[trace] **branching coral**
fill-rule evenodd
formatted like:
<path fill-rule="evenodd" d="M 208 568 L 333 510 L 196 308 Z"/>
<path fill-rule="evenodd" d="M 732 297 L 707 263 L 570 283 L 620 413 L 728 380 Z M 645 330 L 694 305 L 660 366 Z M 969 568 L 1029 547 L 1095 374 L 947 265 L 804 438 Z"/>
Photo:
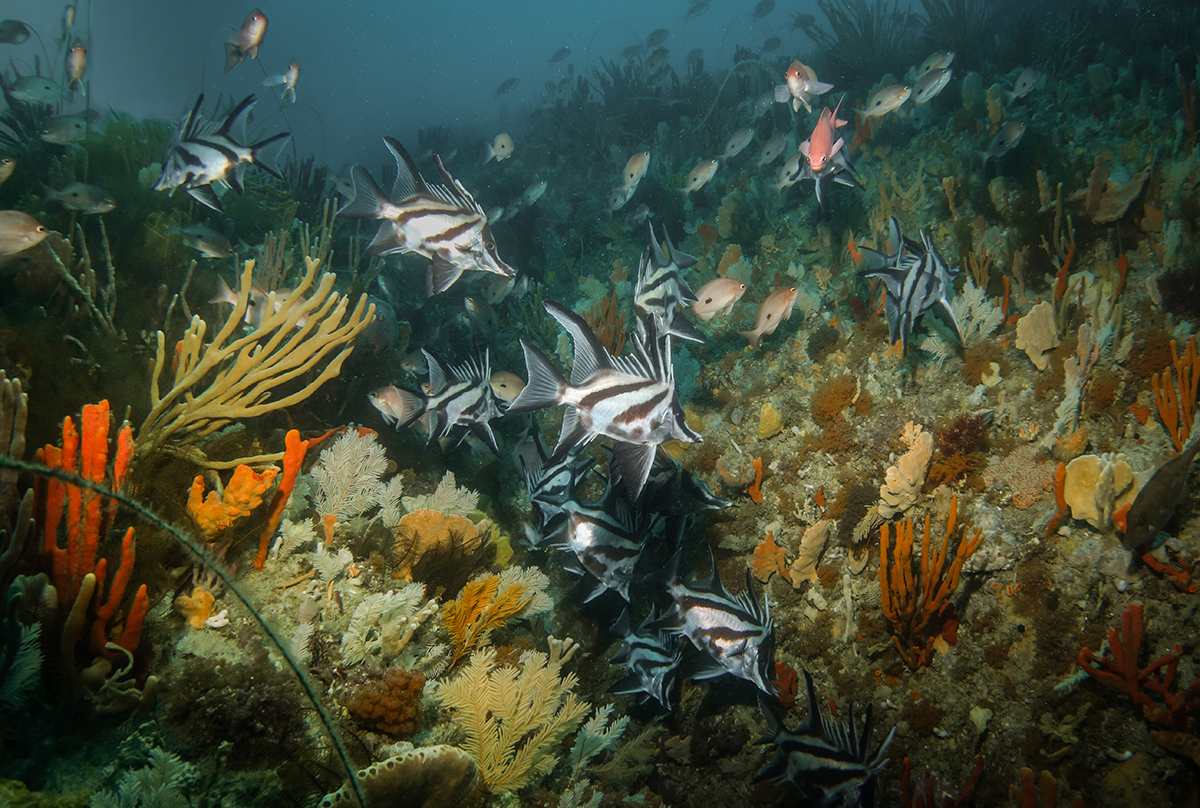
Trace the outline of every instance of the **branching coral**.
<path fill-rule="evenodd" d="M 362 296 L 353 310 L 347 314 L 348 300 L 333 291 L 334 275 L 326 272 L 313 288 L 321 262 L 305 257 L 306 273 L 297 288 L 284 298 L 271 293 L 262 304 L 266 312 L 258 328 L 240 337 L 235 337 L 250 303 L 254 260 L 247 261 L 241 277 L 237 303 L 217 334 L 206 344 L 207 323 L 195 315 L 170 359 L 167 354 L 165 334 L 158 332 L 156 357 L 150 391 L 152 409 L 139 428 L 136 441 L 138 456 L 165 450 L 181 453 L 203 462 L 203 453 L 190 444 L 233 421 L 249 418 L 299 403 L 340 372 L 341 365 L 352 350 L 354 338 L 373 320 L 374 310 Z M 298 390 L 278 398 L 271 398 L 277 388 L 319 367 L 318 375 Z M 161 375 L 170 368 L 173 376 L 170 389 L 161 390 Z"/>
<path fill-rule="evenodd" d="M 882 610 L 895 631 L 893 639 L 904 661 L 912 668 L 930 665 L 935 640 L 942 634 L 935 632 L 922 641 L 921 632 L 935 615 L 941 618 L 952 618 L 953 609 L 948 600 L 957 588 L 963 565 L 983 542 L 982 529 L 978 529 L 973 537 L 968 540 L 968 531 L 964 530 L 949 568 L 945 568 L 951 538 L 955 530 L 957 497 L 951 499 L 947 525 L 940 549 L 935 546 L 931 549 L 929 516 L 925 518 L 920 565 L 920 591 L 914 578 L 912 565 L 913 527 L 911 518 L 898 526 L 896 541 L 889 560 L 889 526 L 885 524 L 880 527 L 881 555 L 879 571 Z"/>

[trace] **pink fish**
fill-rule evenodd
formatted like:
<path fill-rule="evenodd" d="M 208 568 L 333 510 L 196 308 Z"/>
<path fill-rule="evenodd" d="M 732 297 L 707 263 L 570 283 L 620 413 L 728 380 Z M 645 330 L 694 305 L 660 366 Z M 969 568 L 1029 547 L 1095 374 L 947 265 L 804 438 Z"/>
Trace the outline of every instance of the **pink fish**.
<path fill-rule="evenodd" d="M 731 278 L 723 277 L 718 277 L 703 285 L 696 293 L 697 300 L 692 305 L 693 313 L 702 320 L 707 321 L 713 318 L 718 312 L 728 314 L 744 294 L 747 288 L 745 284 Z"/>
<path fill-rule="evenodd" d="M 247 58 L 256 59 L 259 47 L 265 36 L 268 20 L 261 10 L 256 8 L 250 12 L 241 29 L 231 34 L 225 44 L 227 59 L 224 73 L 228 73 L 232 68 Z"/>
<path fill-rule="evenodd" d="M 775 90 L 775 100 L 780 103 L 785 103 L 791 99 L 794 110 L 798 112 L 802 104 L 806 110 L 811 112 L 811 103 L 814 96 L 822 94 L 832 89 L 834 85 L 818 81 L 815 72 L 809 67 L 795 59 L 785 74 L 785 84 L 777 86 Z"/>
<path fill-rule="evenodd" d="M 760 305 L 757 311 L 753 330 L 738 333 L 747 339 L 751 347 L 756 349 L 762 336 L 773 334 L 780 322 L 789 318 L 798 295 L 798 287 L 782 287 L 772 292 Z"/>
<path fill-rule="evenodd" d="M 824 169 L 829 160 L 839 152 L 844 144 L 844 138 L 838 138 L 835 142 L 836 128 L 844 125 L 848 122 L 837 118 L 837 107 L 832 113 L 826 106 L 822 111 L 818 121 L 809 139 L 800 144 L 799 150 L 806 157 L 813 172 L 819 172 Z"/>

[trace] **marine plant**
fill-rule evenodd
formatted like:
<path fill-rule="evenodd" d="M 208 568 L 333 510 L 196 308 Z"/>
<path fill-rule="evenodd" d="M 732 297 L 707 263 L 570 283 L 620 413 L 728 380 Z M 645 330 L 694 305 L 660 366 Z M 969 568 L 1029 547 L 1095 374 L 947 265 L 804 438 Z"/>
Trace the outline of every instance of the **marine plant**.
<path fill-rule="evenodd" d="M 817 0 L 817 5 L 824 14 L 831 30 L 827 31 L 817 26 L 811 17 L 799 21 L 801 30 L 813 40 L 837 73 L 861 83 L 875 81 L 886 72 L 894 71 L 910 59 L 907 31 L 908 16 L 901 12 L 899 0 L 893 0 L 891 4 L 884 0 Z"/>

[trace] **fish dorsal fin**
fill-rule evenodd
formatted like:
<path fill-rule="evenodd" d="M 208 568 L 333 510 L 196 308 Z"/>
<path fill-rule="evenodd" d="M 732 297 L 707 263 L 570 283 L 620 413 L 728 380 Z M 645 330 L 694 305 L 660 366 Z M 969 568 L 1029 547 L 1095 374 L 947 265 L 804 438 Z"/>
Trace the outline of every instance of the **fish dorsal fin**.
<path fill-rule="evenodd" d="M 391 201 L 395 203 L 401 202 L 417 194 L 426 194 L 430 192 L 426 183 L 419 173 L 412 158 L 400 142 L 386 135 L 383 139 L 386 146 L 393 155 L 397 164 L 397 177 L 392 187 Z"/>
<path fill-rule="evenodd" d="M 548 300 L 543 303 L 545 309 L 572 337 L 574 344 L 574 355 L 570 381 L 573 386 L 578 386 L 602 371 L 614 369 L 613 360 L 587 323 L 578 315 L 556 301 Z"/>
<path fill-rule="evenodd" d="M 668 265 L 669 261 L 668 256 L 664 252 L 655 235 L 652 220 L 647 217 L 648 236 L 651 258 L 654 267 L 662 267 Z M 664 236 L 666 232 L 664 228 Z"/>
<path fill-rule="evenodd" d="M 244 99 L 228 116 L 217 132 L 221 136 L 240 146 L 245 145 L 246 141 L 245 131 L 246 127 L 246 119 L 256 103 L 256 97 L 252 94 Z"/>
<path fill-rule="evenodd" d="M 483 212 L 472 196 L 459 181 L 454 178 L 444 166 L 439 155 L 434 154 L 432 158 L 443 181 L 444 189 L 450 196 L 454 203 L 475 211 L 479 213 Z"/>
<path fill-rule="evenodd" d="M 668 231 L 664 228 L 664 237 L 667 247 L 669 258 L 680 269 L 688 268 L 694 265 L 698 262 L 697 258 L 691 255 L 678 250 L 674 246 Z M 686 286 L 682 278 L 679 278 L 680 283 Z"/>
<path fill-rule="evenodd" d="M 205 96 L 202 92 L 198 97 L 193 107 L 181 123 L 180 129 L 179 140 L 186 140 L 192 137 L 202 122 L 200 111 Z"/>
<path fill-rule="evenodd" d="M 730 600 L 728 593 L 725 589 L 721 580 L 714 552 L 711 546 L 709 546 L 711 569 L 710 575 L 707 580 L 702 583 L 697 582 L 700 588 L 726 601 Z"/>
<path fill-rule="evenodd" d="M 422 351 L 426 359 L 429 372 L 428 391 L 429 396 L 435 396 L 439 394 L 444 390 L 448 383 L 448 377 L 445 369 L 442 365 L 428 350 L 423 348 Z"/>

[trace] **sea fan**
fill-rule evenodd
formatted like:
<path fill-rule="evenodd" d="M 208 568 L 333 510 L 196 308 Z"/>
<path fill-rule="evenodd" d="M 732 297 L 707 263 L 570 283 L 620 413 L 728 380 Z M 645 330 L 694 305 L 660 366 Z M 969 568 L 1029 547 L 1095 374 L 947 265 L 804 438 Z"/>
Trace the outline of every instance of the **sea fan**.
<path fill-rule="evenodd" d="M 342 520 L 357 516 L 378 505 L 384 488 L 381 478 L 385 471 L 387 463 L 383 447 L 378 443 L 374 433 L 360 434 L 355 430 L 348 430 L 331 446 L 322 452 L 311 474 L 318 486 L 312 501 L 321 515 L 333 515 Z"/>

